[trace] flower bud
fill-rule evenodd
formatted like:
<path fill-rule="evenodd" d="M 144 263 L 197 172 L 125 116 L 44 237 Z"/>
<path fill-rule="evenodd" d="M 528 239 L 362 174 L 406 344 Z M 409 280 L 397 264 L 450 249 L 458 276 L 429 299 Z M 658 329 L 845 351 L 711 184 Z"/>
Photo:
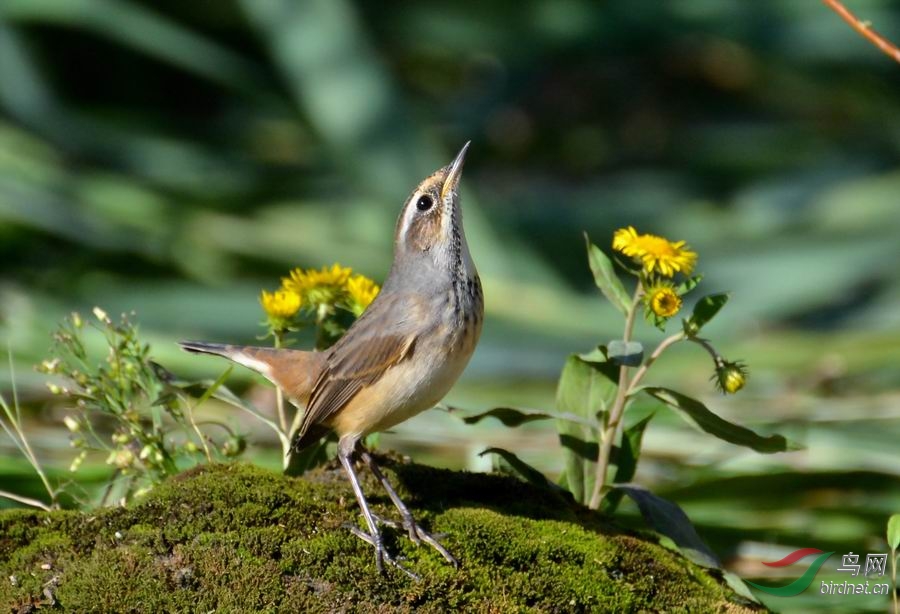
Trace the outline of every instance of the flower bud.
<path fill-rule="evenodd" d="M 68 415 L 63 418 L 64 423 L 70 432 L 74 433 L 78 433 L 81 429 L 81 424 L 74 416 Z"/>
<path fill-rule="evenodd" d="M 93 312 L 94 316 L 102 323 L 107 324 L 111 322 L 108 315 L 104 310 L 99 307 L 94 307 Z"/>
<path fill-rule="evenodd" d="M 223 444 L 222 451 L 225 456 L 232 457 L 240 455 L 246 449 L 246 440 L 242 437 L 237 435 L 228 438 Z"/>
<path fill-rule="evenodd" d="M 55 358 L 51 360 L 43 360 L 38 369 L 42 372 L 48 374 L 53 374 L 58 372 L 60 361 L 58 358 Z"/>
<path fill-rule="evenodd" d="M 83 451 L 77 455 L 71 464 L 69 468 L 69 472 L 75 472 L 79 469 L 81 464 L 82 464 L 86 457 L 87 453 L 86 451 Z"/>
<path fill-rule="evenodd" d="M 739 362 L 730 362 L 722 360 L 717 367 L 714 378 L 719 389 L 726 394 L 735 394 L 745 386 L 748 376 L 747 369 L 745 365 Z"/>

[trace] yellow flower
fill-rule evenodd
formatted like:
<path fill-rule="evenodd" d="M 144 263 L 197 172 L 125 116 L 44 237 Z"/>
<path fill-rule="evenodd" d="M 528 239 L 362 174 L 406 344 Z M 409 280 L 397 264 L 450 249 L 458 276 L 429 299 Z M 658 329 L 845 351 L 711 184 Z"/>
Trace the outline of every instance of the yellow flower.
<path fill-rule="evenodd" d="M 304 270 L 299 268 L 292 270 L 289 278 L 283 279 L 283 287 L 298 294 L 308 303 L 313 305 L 332 304 L 339 300 L 352 273 L 351 269 L 336 263 L 330 267 L 326 266 L 319 270 L 313 269 Z"/>
<path fill-rule="evenodd" d="M 675 290 L 668 284 L 661 283 L 650 288 L 644 299 L 648 308 L 658 317 L 663 318 L 670 318 L 678 313 L 682 305 L 682 300 Z"/>
<path fill-rule="evenodd" d="M 747 368 L 742 362 L 729 362 L 719 358 L 719 362 L 714 377 L 717 385 L 722 392 L 728 394 L 734 394 L 743 388 L 746 383 L 748 376 Z"/>
<path fill-rule="evenodd" d="M 660 236 L 649 234 L 638 234 L 633 226 L 615 231 L 612 245 L 613 249 L 642 263 L 645 273 L 650 274 L 658 271 L 663 276 L 672 277 L 677 271 L 687 275 L 691 273 L 697 261 L 697 254 L 687 248 L 685 241 L 672 242 Z"/>
<path fill-rule="evenodd" d="M 357 317 L 361 315 L 378 294 L 380 290 L 379 286 L 368 278 L 362 275 L 355 275 L 347 281 L 346 288 L 348 299 L 349 308 Z"/>
<path fill-rule="evenodd" d="M 279 289 L 272 293 L 263 290 L 260 296 L 260 301 L 264 310 L 269 317 L 276 320 L 285 320 L 295 315 L 300 308 L 302 300 L 299 294 L 293 290 L 285 289 Z"/>

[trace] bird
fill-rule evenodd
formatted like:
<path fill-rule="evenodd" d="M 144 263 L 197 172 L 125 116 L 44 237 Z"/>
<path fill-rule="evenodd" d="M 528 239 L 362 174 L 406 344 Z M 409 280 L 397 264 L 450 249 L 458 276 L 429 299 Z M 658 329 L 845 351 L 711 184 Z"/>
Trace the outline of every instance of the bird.
<path fill-rule="evenodd" d="M 385 562 L 417 578 L 387 551 L 379 525 L 404 528 L 415 544 L 427 543 L 455 567 L 459 563 L 439 541 L 419 525 L 362 442 L 367 435 L 390 428 L 437 404 L 455 383 L 467 365 L 479 339 L 483 323 L 484 301 L 482 286 L 464 233 L 459 184 L 470 141 L 465 144 L 453 161 L 422 180 L 405 201 L 395 227 L 393 260 L 380 294 L 335 344 L 325 351 L 305 351 L 189 341 L 179 343 L 188 352 L 218 355 L 260 373 L 283 391 L 288 400 L 306 412 L 292 440 L 292 450 L 297 453 L 333 431 L 337 437 L 337 456 L 349 479 L 367 528 L 364 532 L 355 524 L 348 525 L 351 531 L 374 548 L 377 570 L 383 572 Z M 356 460 L 362 461 L 384 488 L 403 520 L 398 524 L 376 515 L 370 508 L 355 469 Z"/>

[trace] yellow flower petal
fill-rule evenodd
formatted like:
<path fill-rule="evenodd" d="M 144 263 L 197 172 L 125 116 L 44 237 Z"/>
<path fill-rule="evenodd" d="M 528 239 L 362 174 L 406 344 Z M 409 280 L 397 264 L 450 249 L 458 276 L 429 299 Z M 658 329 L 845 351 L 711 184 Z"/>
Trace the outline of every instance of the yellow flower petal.
<path fill-rule="evenodd" d="M 304 303 L 317 306 L 322 305 L 332 305 L 340 300 L 344 293 L 346 285 L 352 273 L 351 269 L 336 263 L 329 267 L 325 266 L 318 270 L 314 269 L 305 270 L 298 268 L 291 271 L 290 278 L 283 278 L 283 287 L 296 293 L 303 299 Z"/>
<path fill-rule="evenodd" d="M 300 308 L 302 300 L 299 294 L 291 290 L 281 289 L 272 293 L 262 290 L 260 297 L 260 302 L 266 314 L 272 318 L 279 319 L 286 319 L 295 315 Z"/>
<path fill-rule="evenodd" d="M 349 279 L 346 285 L 346 290 L 348 295 L 350 311 L 359 316 L 368 307 L 378 294 L 380 290 L 379 286 L 370 279 L 362 275 L 355 275 Z"/>
<path fill-rule="evenodd" d="M 612 245 L 614 250 L 632 258 L 643 266 L 644 271 L 648 274 L 658 273 L 666 277 L 672 277 L 678 272 L 688 275 L 692 272 L 697 260 L 697 254 L 687 248 L 685 241 L 672 242 L 660 236 L 649 234 L 638 234 L 634 227 L 629 227 L 615 231 Z"/>

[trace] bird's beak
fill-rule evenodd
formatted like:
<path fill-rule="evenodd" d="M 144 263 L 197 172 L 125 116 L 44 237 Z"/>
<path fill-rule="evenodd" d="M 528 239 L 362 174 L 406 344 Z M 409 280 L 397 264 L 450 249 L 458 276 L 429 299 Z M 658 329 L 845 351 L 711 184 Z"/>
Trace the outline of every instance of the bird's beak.
<path fill-rule="evenodd" d="M 467 151 L 472 141 L 468 141 L 459 152 L 456 157 L 450 165 L 449 170 L 443 184 L 441 191 L 441 200 L 443 201 L 447 194 L 455 190 L 459 182 Z"/>

